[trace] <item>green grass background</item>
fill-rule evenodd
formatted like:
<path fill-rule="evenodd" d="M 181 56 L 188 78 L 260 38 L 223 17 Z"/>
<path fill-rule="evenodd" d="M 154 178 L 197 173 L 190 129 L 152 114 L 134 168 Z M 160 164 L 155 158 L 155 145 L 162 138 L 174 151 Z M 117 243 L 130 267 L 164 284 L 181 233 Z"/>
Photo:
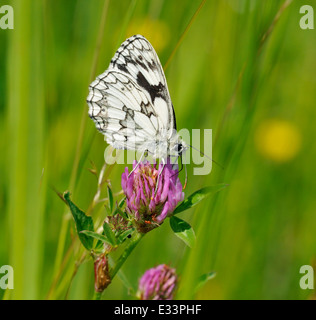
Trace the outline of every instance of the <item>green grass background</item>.
<path fill-rule="evenodd" d="M 100 171 L 106 144 L 88 117 L 86 101 L 90 80 L 105 70 L 119 45 L 125 38 L 140 32 L 151 41 L 164 65 L 177 45 L 182 40 L 165 71 L 177 119 L 178 128 L 198 129 L 213 129 L 213 157 L 224 169 L 214 164 L 209 176 L 193 176 L 193 165 L 188 166 L 189 180 L 186 195 L 204 186 L 220 183 L 230 184 L 227 188 L 180 216 L 193 226 L 197 237 L 196 246 L 191 249 L 174 236 L 167 222 L 144 238 L 123 266 L 124 275 L 135 289 L 144 270 L 165 262 L 176 268 L 180 278 L 177 299 L 308 299 L 313 294 L 312 290 L 302 290 L 299 285 L 301 265 L 313 264 L 316 254 L 315 150 L 316 84 L 316 31 L 299 29 L 300 5 L 309 4 L 316 10 L 316 1 L 287 1 L 207 0 L 193 20 L 201 1 L 125 0 L 116 1 L 58 0 L 43 1 L 19 0 L 1 0 L 0 5 L 9 4 L 14 8 L 14 30 L 0 30 L 0 147 L 0 265 L 11 264 L 14 269 L 14 290 L 0 290 L 0 299 L 90 299 L 93 295 L 93 265 L 91 259 L 79 263 L 83 250 L 77 238 L 73 221 L 65 205 L 53 191 L 70 190 L 74 202 L 83 210 L 87 209 L 97 189 L 97 180 L 88 170 L 92 160 Z M 279 162 L 260 153 L 260 141 L 256 143 L 255 136 L 259 125 L 269 118 L 283 119 L 294 126 L 302 145 L 292 158 Z M 103 299 L 132 299 L 121 279 L 117 276 L 103 295 Z M 114 192 L 120 191 L 120 177 L 125 165 L 115 165 L 109 173 Z M 216 276 L 195 294 L 194 289 L 198 276 L 216 270 Z M 95 219 L 104 219 L 106 212 L 99 206 L 93 213 Z"/>

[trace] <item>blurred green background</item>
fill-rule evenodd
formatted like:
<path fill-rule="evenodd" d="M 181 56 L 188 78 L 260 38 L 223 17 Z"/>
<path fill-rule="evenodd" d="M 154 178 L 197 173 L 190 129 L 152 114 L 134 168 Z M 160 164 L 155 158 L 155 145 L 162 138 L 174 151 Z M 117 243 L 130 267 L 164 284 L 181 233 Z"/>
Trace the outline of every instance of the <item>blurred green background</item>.
<path fill-rule="evenodd" d="M 143 34 L 155 47 L 163 66 L 177 47 L 166 69 L 166 75 L 177 118 L 178 128 L 199 129 L 213 129 L 213 159 L 222 165 L 224 169 L 214 164 L 209 176 L 193 176 L 193 165 L 188 165 L 189 179 L 186 195 L 204 186 L 225 183 L 230 185 L 219 193 L 179 216 L 191 223 L 197 235 L 196 246 L 191 249 L 174 236 L 167 222 L 147 235 L 121 268 L 134 289 L 145 270 L 161 263 L 167 263 L 176 268 L 180 278 L 176 299 L 309 299 L 313 294 L 312 290 L 302 290 L 299 285 L 301 265 L 314 264 L 316 256 L 315 144 L 316 90 L 316 31 L 300 29 L 300 5 L 309 4 L 316 8 L 316 1 L 240 0 L 206 0 L 199 9 L 201 1 L 125 0 L 116 1 L 60 0 L 1 0 L 0 5 L 9 4 L 14 8 L 14 30 L 0 30 L 0 126 L 1 140 L 0 175 L 0 266 L 8 264 L 14 267 L 14 290 L 0 290 L 0 299 L 90 299 L 93 295 L 93 264 L 91 259 L 81 263 L 82 247 L 78 241 L 72 217 L 54 190 L 71 192 L 73 201 L 83 210 L 87 210 L 97 190 L 97 179 L 88 169 L 94 164 L 99 171 L 104 163 L 105 140 L 88 117 L 88 108 L 85 101 L 91 80 L 106 69 L 115 51 L 125 38 L 137 33 Z M 120 278 L 116 277 L 103 295 L 103 299 L 132 299 Z M 120 191 L 120 177 L 125 165 L 115 165 L 108 173 L 114 192 Z M 216 271 L 216 276 L 195 294 L 194 289 L 198 276 L 210 271 Z M 92 214 L 95 220 L 105 219 L 106 211 L 99 206 Z"/>

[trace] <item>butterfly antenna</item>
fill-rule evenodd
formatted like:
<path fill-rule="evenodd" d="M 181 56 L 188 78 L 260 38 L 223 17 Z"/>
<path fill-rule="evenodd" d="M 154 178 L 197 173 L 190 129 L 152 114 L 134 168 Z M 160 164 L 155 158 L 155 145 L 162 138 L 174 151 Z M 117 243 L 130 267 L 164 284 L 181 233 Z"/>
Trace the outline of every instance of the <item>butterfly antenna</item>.
<path fill-rule="evenodd" d="M 208 156 L 198 149 L 194 147 L 191 145 L 189 145 L 191 148 L 197 151 L 202 155 L 209 159 L 209 160 L 213 162 L 217 165 L 222 169 L 224 169 L 224 167 L 214 160 L 212 159 Z"/>

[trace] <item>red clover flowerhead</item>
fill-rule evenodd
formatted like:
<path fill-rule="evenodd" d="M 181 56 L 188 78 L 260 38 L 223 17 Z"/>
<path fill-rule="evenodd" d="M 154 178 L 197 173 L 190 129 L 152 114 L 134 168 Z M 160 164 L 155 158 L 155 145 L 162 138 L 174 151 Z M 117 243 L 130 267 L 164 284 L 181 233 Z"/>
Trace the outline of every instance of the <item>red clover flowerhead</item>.
<path fill-rule="evenodd" d="M 126 210 L 129 215 L 132 215 L 136 222 L 139 232 L 147 232 L 163 222 L 165 218 L 173 212 L 179 202 L 184 199 L 184 194 L 182 191 L 182 185 L 178 177 L 178 165 L 172 165 L 169 160 L 165 165 L 161 164 L 156 169 L 156 165 L 151 165 L 149 161 L 140 162 L 137 167 L 137 163 L 135 160 L 133 166 L 134 171 L 130 175 L 127 167 L 122 175 L 122 188 L 126 197 Z M 159 179 L 157 178 L 160 173 Z M 158 180 L 158 186 L 156 185 Z"/>
<path fill-rule="evenodd" d="M 172 300 L 173 298 L 177 282 L 177 276 L 174 269 L 170 267 L 165 264 L 162 264 L 150 269 L 146 271 L 142 277 L 139 282 L 138 294 L 141 300 Z"/>

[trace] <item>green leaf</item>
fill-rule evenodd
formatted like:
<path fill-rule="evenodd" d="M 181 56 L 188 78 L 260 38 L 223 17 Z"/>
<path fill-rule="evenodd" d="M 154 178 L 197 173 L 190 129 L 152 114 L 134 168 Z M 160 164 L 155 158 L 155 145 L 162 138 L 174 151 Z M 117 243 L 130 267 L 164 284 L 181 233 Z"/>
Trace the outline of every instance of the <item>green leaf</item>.
<path fill-rule="evenodd" d="M 170 225 L 176 236 L 180 238 L 182 240 L 191 248 L 194 246 L 196 237 L 194 231 L 190 225 L 186 222 L 178 217 L 172 216 L 170 219 Z"/>
<path fill-rule="evenodd" d="M 91 231 L 86 230 L 82 230 L 80 233 L 84 234 L 88 236 L 98 240 L 104 243 L 106 243 L 112 245 L 112 244 L 108 239 L 107 237 L 98 233 Z"/>
<path fill-rule="evenodd" d="M 114 213 L 113 211 L 113 216 L 118 213 L 125 219 L 127 218 L 127 214 L 120 209 L 123 207 L 123 206 L 125 202 L 126 198 L 125 196 L 119 203 L 118 205 L 116 201 L 116 207 Z"/>
<path fill-rule="evenodd" d="M 212 279 L 216 276 L 216 272 L 208 272 L 210 273 L 203 274 L 203 275 L 199 277 L 198 282 L 194 290 L 196 292 L 203 287 L 206 283 L 207 282 Z"/>
<path fill-rule="evenodd" d="M 118 205 L 119 208 L 122 208 L 126 200 L 126 197 L 125 197 L 121 199 Z"/>
<path fill-rule="evenodd" d="M 117 275 L 123 284 L 127 289 L 128 291 L 128 295 L 133 296 L 135 296 L 135 290 L 125 274 L 122 270 L 121 268 L 117 273 Z"/>
<path fill-rule="evenodd" d="M 113 194 L 111 189 L 108 185 L 107 188 L 108 194 L 109 204 L 110 213 L 114 212 L 113 211 L 114 203 Z"/>
<path fill-rule="evenodd" d="M 205 198 L 210 195 L 220 191 L 221 190 L 228 186 L 227 184 L 220 184 L 212 186 L 206 187 L 205 187 L 197 191 L 192 194 L 179 205 L 175 210 L 173 214 L 177 214 L 190 208 L 196 205 Z"/>
<path fill-rule="evenodd" d="M 128 217 L 127 214 L 118 207 L 115 209 L 115 211 L 113 215 L 117 214 L 117 213 L 122 217 L 125 219 L 129 218 Z"/>
<path fill-rule="evenodd" d="M 120 244 L 126 240 L 126 238 L 134 232 L 134 228 L 130 228 L 132 229 L 129 229 L 125 231 L 124 231 L 118 236 L 117 240 L 119 244 Z"/>
<path fill-rule="evenodd" d="M 113 246 L 116 246 L 118 244 L 116 238 L 115 234 L 114 233 L 108 224 L 108 223 L 105 222 L 103 225 L 103 232 L 104 236 L 108 239 L 109 243 Z"/>
<path fill-rule="evenodd" d="M 125 286 L 128 291 L 128 294 L 132 296 L 135 296 L 135 290 L 133 286 L 127 277 L 122 269 L 119 269 L 117 273 L 117 275 L 121 281 L 124 286 Z M 110 256 L 108 256 L 109 261 L 111 266 L 115 265 L 114 264 L 114 261 L 112 257 Z"/>
<path fill-rule="evenodd" d="M 97 254 L 105 253 L 104 252 L 104 242 L 100 240 L 98 240 L 96 244 L 94 246 L 93 251 Z"/>
<path fill-rule="evenodd" d="M 93 238 L 90 237 L 80 232 L 84 230 L 93 231 L 94 231 L 94 229 L 93 220 L 91 216 L 88 216 L 82 211 L 71 201 L 69 196 L 69 192 L 65 192 L 64 194 L 64 198 L 66 201 L 69 207 L 75 221 L 77 232 L 80 240 L 86 249 L 91 250 L 93 247 Z"/>

